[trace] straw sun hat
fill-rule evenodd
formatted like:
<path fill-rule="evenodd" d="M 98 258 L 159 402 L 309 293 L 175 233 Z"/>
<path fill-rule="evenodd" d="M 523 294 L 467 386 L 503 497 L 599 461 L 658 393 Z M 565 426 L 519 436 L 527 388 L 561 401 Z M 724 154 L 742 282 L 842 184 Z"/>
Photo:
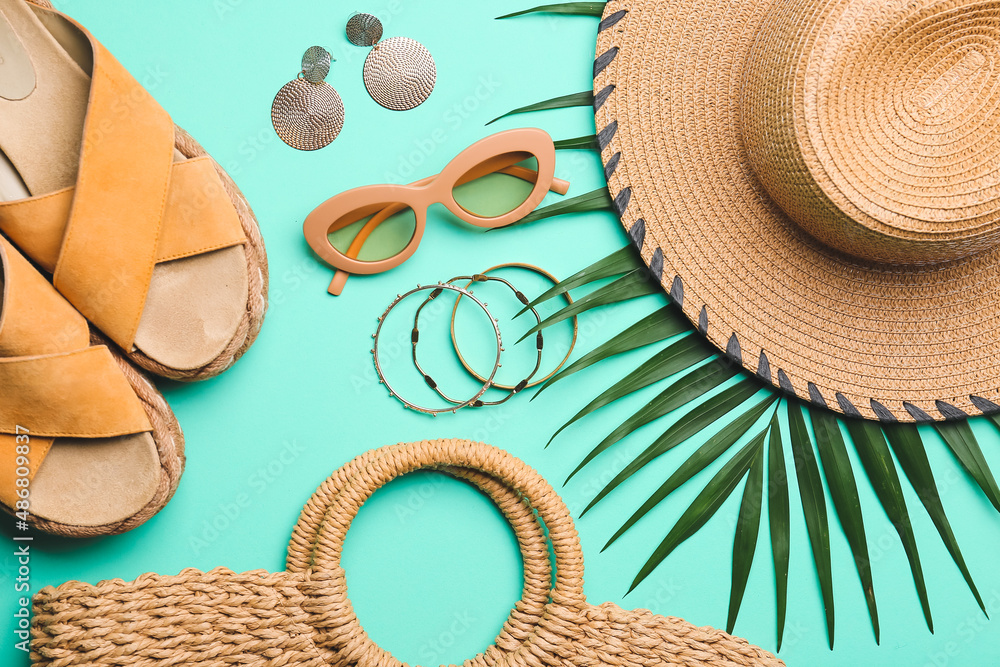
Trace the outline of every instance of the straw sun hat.
<path fill-rule="evenodd" d="M 609 0 L 599 29 L 595 67 L 595 108 L 605 170 L 618 214 L 650 269 L 699 330 L 746 369 L 787 392 L 851 416 L 904 421 L 952 419 L 1000 410 L 1000 39 L 1000 2 L 961 0 Z"/>

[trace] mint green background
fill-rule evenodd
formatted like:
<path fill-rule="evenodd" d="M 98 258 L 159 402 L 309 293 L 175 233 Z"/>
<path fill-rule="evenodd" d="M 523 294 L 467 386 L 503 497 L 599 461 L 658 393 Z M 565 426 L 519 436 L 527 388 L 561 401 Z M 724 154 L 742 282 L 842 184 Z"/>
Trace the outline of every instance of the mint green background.
<path fill-rule="evenodd" d="M 530 0 L 494 2 L 378 0 L 362 5 L 252 0 L 186 0 L 134 2 L 64 0 L 57 5 L 87 25 L 238 181 L 257 213 L 268 246 L 272 302 L 261 337 L 241 362 L 220 378 L 193 386 L 160 383 L 187 436 L 187 470 L 174 500 L 154 520 L 124 536 L 86 541 L 38 539 L 31 564 L 33 589 L 71 579 L 133 578 L 148 570 L 171 575 L 184 567 L 281 570 L 288 536 L 302 504 L 330 472 L 363 450 L 395 442 L 437 437 L 465 437 L 489 441 L 522 458 L 555 483 L 576 517 L 600 486 L 667 424 L 662 421 L 620 444 L 564 487 L 558 487 L 586 450 L 652 393 L 609 408 L 542 449 L 549 435 L 584 403 L 650 352 L 634 353 L 556 386 L 532 404 L 524 395 L 504 406 L 433 419 L 405 411 L 373 381 L 368 349 L 376 317 L 398 291 L 505 261 L 533 262 L 563 277 L 626 243 L 611 214 L 572 216 L 486 235 L 465 228 L 435 208 L 420 250 L 403 266 L 382 276 L 350 279 L 345 295 L 335 300 L 324 291 L 332 272 L 312 257 L 300 233 L 302 218 L 318 203 L 343 189 L 379 181 L 405 182 L 435 172 L 463 147 L 497 129 L 538 124 L 559 139 L 593 132 L 592 115 L 583 108 L 510 118 L 484 129 L 484 122 L 515 106 L 589 88 L 596 20 L 587 18 L 530 17 L 497 23 L 491 17 L 532 5 Z M 460 661 L 487 647 L 520 592 L 520 566 L 513 538 L 492 506 L 469 487 L 422 473 L 393 483 L 364 507 L 348 539 L 344 561 L 356 610 L 373 637 L 404 660 L 425 663 Z M 837 649 L 830 651 L 800 508 L 793 502 L 788 621 L 782 658 L 792 665 L 996 665 L 998 625 L 983 617 L 909 487 L 908 493 L 935 618 L 936 635 L 927 632 L 902 549 L 862 475 L 861 488 L 882 622 L 882 647 L 875 646 L 854 567 L 838 524 L 831 525 L 837 607 Z M 733 527 L 739 500 L 733 497 L 703 531 L 682 546 L 631 595 L 621 598 L 641 563 L 708 477 L 704 474 L 665 503 L 609 550 L 601 553 L 605 540 L 697 443 L 690 443 L 644 470 L 578 523 L 587 562 L 586 592 L 593 603 L 611 601 L 720 627 L 726 623 Z M 385 18 L 387 36 L 407 35 L 427 44 L 438 64 L 438 85 L 427 103 L 408 113 L 389 112 L 368 99 L 360 75 L 366 51 L 348 45 L 341 28 L 354 10 L 377 11 Z M 296 74 L 301 53 L 312 44 L 324 44 L 337 57 L 330 79 L 345 100 L 346 128 L 334 145 L 316 153 L 298 153 L 276 140 L 267 113 L 275 91 Z M 927 437 L 945 505 L 978 585 L 994 616 L 1000 611 L 997 516 L 934 436 Z M 773 578 L 765 530 L 736 632 L 774 650 Z M 656 305 L 657 298 L 584 318 L 580 349 L 586 351 Z M 588 152 L 562 152 L 556 172 L 572 181 L 571 196 L 604 185 L 598 158 Z M 0 664 L 16 667 L 29 661 L 13 648 L 12 619 L 5 613 L 0 624 Z M 12 610 L 14 564 L 12 545 L 0 550 L 0 592 Z M 974 428 L 995 467 L 1000 439 L 990 425 L 975 421 Z M 446 347 L 427 346 L 428 362 L 447 362 Z"/>

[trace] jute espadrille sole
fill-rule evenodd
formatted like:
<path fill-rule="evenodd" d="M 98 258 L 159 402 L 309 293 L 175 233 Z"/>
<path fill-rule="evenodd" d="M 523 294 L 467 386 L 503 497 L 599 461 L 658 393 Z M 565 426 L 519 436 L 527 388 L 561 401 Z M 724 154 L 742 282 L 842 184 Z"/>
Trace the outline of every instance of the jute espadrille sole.
<path fill-rule="evenodd" d="M 124 376 L 140 401 L 152 427 L 152 436 L 159 458 L 160 472 L 158 485 L 153 495 L 143 507 L 130 516 L 122 520 L 101 525 L 87 526 L 69 524 L 33 516 L 30 522 L 40 530 L 60 536 L 79 538 L 85 538 L 124 533 L 144 523 L 160 511 L 170 500 L 178 487 L 185 465 L 183 433 L 175 416 L 162 395 L 144 374 L 136 368 L 98 333 L 91 333 L 92 345 L 107 345 Z M 12 513 L 11 509 L 4 505 L 0 506 L 5 512 Z"/>
<path fill-rule="evenodd" d="M 236 334 L 220 355 L 210 363 L 197 369 L 183 371 L 166 367 L 137 350 L 128 354 L 129 358 L 141 367 L 157 375 L 181 381 L 197 381 L 215 376 L 232 366 L 254 342 L 261 328 L 267 308 L 269 278 L 266 251 L 257 220 L 243 194 L 225 170 L 213 160 L 213 164 L 238 213 L 246 239 L 244 246 L 249 286 L 245 311 Z M 201 145 L 182 128 L 175 126 L 177 140 L 176 147 L 187 159 L 209 155 Z M 36 4 L 41 4 L 44 0 L 37 0 Z"/>
<path fill-rule="evenodd" d="M 183 437 L 173 412 L 151 382 L 99 333 L 88 322 L 7 239 L 0 236 L 0 465 L 0 507 L 46 532 L 73 537 L 87 537 L 124 532 L 148 520 L 170 500 L 183 470 Z"/>
<path fill-rule="evenodd" d="M 179 194 L 173 195 L 174 179 L 170 181 L 170 206 L 193 209 L 195 220 L 185 222 L 190 228 L 174 228 L 160 233 L 161 238 L 190 238 L 191 247 L 160 259 L 146 295 L 146 306 L 142 309 L 141 292 L 132 284 L 148 270 L 146 266 L 119 266 L 118 262 L 129 265 L 133 260 L 118 253 L 118 259 L 108 259 L 94 276 L 105 276 L 116 267 L 129 285 L 131 303 L 118 299 L 119 292 L 104 288 L 108 281 L 102 280 L 79 283 L 79 250 L 82 245 L 114 243 L 107 235 L 90 231 L 86 241 L 81 240 L 80 233 L 88 233 L 85 224 L 82 232 L 72 236 L 77 227 L 70 227 L 63 240 L 68 247 L 71 237 L 76 240 L 75 268 L 63 269 L 65 256 L 72 253 L 60 251 L 58 266 L 50 266 L 31 253 L 37 251 L 30 223 L 16 234 L 5 228 L 6 233 L 27 253 L 49 272 L 55 273 L 54 283 L 85 315 L 123 348 L 130 359 L 142 368 L 161 376 L 184 381 L 200 380 L 219 374 L 231 366 L 251 345 L 259 332 L 266 309 L 268 276 L 266 255 L 258 224 L 245 198 L 229 176 L 210 156 L 189 134 L 169 121 L 161 108 L 156 113 L 162 135 L 167 127 L 172 127 L 175 162 L 182 156 L 188 160 L 201 159 L 200 167 L 210 164 L 220 179 L 205 179 L 204 192 L 200 192 L 201 183 L 178 177 L 177 183 L 195 184 L 189 200 L 183 185 L 177 185 Z M 212 237 L 213 224 L 197 225 L 197 216 L 210 214 L 198 212 L 204 195 L 218 217 L 220 210 L 231 223 L 231 230 Z M 20 23 L 33 31 L 34 44 L 40 51 L 39 58 L 53 60 L 53 53 L 60 48 L 38 29 L 31 28 L 32 21 L 21 18 Z M 157 243 L 155 231 L 145 222 L 132 228 L 149 230 L 138 235 L 150 237 L 136 245 L 132 257 L 144 258 L 150 247 L 141 243 Z M 143 318 L 129 331 L 128 325 L 122 328 L 122 318 L 115 313 L 134 313 L 137 318 L 140 310 Z M 25 0 L 28 4 L 47 10 L 55 10 L 49 0 Z M 242 230 L 242 260 L 234 248 L 236 229 Z M 98 168 L 96 172 L 105 181 L 114 176 L 114 170 L 105 165 L 103 174 Z M 118 64 L 112 63 L 115 77 L 131 79 Z M 99 254 L 81 266 L 90 267 L 98 266 L 104 254 Z M 94 48 L 105 54 L 101 62 L 109 63 L 112 59 L 94 42 Z M 63 57 L 59 67 L 71 69 L 75 66 Z M 123 239 L 118 247 L 122 249 L 133 248 L 128 239 Z M 85 133 L 84 137 L 96 147 L 103 142 L 94 142 L 95 136 Z M 215 282 L 198 282 L 198 276 L 210 275 Z M 81 196 L 73 199 L 75 212 L 81 208 Z M 60 271 L 75 276 L 60 282 Z M 116 295 L 110 303 L 101 295 L 105 292 Z M 65 32 L 66 26 L 50 25 L 49 29 Z M 245 280 L 246 287 L 245 304 L 241 287 Z M 41 103 L 40 113 L 44 115 L 48 107 Z M 53 84 L 50 80 L 48 94 L 51 99 Z M 74 80 L 84 75 L 78 73 L 68 78 Z M 205 248 L 200 255 L 191 248 Z M 201 296 L 193 294 L 204 286 Z M 54 265 L 55 261 L 51 257 L 46 261 Z M 125 81 L 134 88 L 139 84 Z M 159 271 L 169 267 L 166 275 Z M 89 163 L 84 159 L 81 170 Z M 150 196 L 139 192 L 136 197 Z M 209 233 L 204 242 L 200 236 Z M 61 184 L 65 179 L 55 178 Z M 228 253 L 224 259 L 219 253 Z"/>

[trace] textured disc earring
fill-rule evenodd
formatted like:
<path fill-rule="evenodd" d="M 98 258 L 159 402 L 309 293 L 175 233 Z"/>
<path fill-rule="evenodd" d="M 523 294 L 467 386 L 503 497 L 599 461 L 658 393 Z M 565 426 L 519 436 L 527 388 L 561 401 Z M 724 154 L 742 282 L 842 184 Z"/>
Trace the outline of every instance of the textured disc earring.
<path fill-rule="evenodd" d="M 392 37 L 381 41 L 383 26 L 376 16 L 364 13 L 352 15 L 346 26 L 347 38 L 355 45 L 373 47 L 366 59 L 363 71 L 364 82 L 371 97 L 382 106 L 394 110 L 407 110 L 417 107 L 430 96 L 436 82 L 436 65 L 429 51 L 421 43 L 406 37 Z"/>
<path fill-rule="evenodd" d="M 342 99 L 334 88 L 325 82 L 332 60 L 330 53 L 321 47 L 313 46 L 306 51 L 302 59 L 301 70 L 297 77 L 282 87 L 274 99 L 271 110 L 272 123 L 279 138 L 293 148 L 306 151 L 322 148 L 334 141 L 342 129 L 345 115 Z"/>

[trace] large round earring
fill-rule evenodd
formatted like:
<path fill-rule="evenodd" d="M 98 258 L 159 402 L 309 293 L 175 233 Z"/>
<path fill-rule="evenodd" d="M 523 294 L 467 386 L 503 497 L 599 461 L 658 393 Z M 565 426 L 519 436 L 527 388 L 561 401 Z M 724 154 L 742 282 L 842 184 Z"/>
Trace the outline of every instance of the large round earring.
<path fill-rule="evenodd" d="M 366 58 L 363 70 L 364 83 L 371 97 L 383 107 L 394 110 L 407 110 L 417 107 L 430 96 L 436 81 L 436 67 L 433 57 L 423 44 L 406 37 L 392 37 L 381 41 L 383 26 L 375 15 L 360 13 L 352 16 L 346 24 L 346 33 L 349 41 L 358 46 L 369 46 L 373 48 Z"/>
<path fill-rule="evenodd" d="M 325 82 L 333 60 L 329 52 L 318 46 L 313 46 L 306 51 L 302 58 L 301 69 L 297 77 L 283 86 L 274 99 L 271 110 L 272 123 L 279 138 L 293 148 L 306 151 L 322 148 L 334 141 L 342 129 L 345 117 L 344 107 L 341 97 L 333 87 Z"/>

